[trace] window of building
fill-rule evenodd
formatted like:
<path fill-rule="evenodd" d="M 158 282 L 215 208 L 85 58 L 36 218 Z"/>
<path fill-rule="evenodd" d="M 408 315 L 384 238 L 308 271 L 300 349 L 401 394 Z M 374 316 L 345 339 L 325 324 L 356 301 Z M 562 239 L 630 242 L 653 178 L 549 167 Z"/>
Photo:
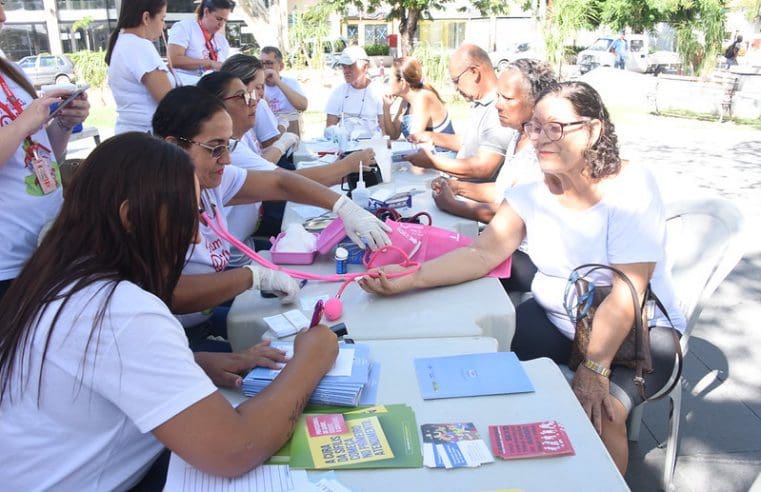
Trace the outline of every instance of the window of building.
<path fill-rule="evenodd" d="M 38 10 L 44 10 L 43 0 L 34 0 L 30 1 L 18 0 L 6 0 L 4 7 L 5 11 L 22 10 L 29 10 L 33 11 Z"/>
<path fill-rule="evenodd" d="M 26 56 L 38 54 L 39 53 L 50 52 L 50 46 L 45 24 L 41 23 L 37 24 L 6 24 L 3 30 L 0 31 L 0 48 L 4 52 L 6 57 L 11 60 L 18 60 Z"/>
<path fill-rule="evenodd" d="M 182 13 L 195 12 L 197 4 L 194 0 L 168 0 L 167 5 L 167 11 L 175 13 Z"/>
<path fill-rule="evenodd" d="M 365 45 L 378 44 L 386 44 L 386 40 L 387 36 L 388 28 L 387 24 L 365 24 Z"/>
<path fill-rule="evenodd" d="M 109 0 L 57 0 L 57 5 L 59 10 L 75 10 L 96 9 L 115 8 L 115 0 L 107 1 Z"/>
<path fill-rule="evenodd" d="M 456 49 L 464 42 L 465 36 L 465 21 L 447 20 L 438 20 L 436 21 L 422 21 L 418 26 L 418 30 L 416 44 L 423 44 L 435 48 L 452 49 Z"/>
<path fill-rule="evenodd" d="M 355 45 L 359 44 L 358 24 L 347 24 L 347 40 L 350 45 Z"/>

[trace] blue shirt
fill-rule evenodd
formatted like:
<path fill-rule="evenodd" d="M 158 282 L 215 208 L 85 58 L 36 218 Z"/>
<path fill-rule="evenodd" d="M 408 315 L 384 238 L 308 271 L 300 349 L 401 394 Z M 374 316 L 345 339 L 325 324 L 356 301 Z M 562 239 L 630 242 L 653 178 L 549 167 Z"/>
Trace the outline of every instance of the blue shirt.
<path fill-rule="evenodd" d="M 627 41 L 621 38 L 614 40 L 610 47 L 610 50 L 614 50 L 617 56 L 625 56 L 627 51 Z"/>

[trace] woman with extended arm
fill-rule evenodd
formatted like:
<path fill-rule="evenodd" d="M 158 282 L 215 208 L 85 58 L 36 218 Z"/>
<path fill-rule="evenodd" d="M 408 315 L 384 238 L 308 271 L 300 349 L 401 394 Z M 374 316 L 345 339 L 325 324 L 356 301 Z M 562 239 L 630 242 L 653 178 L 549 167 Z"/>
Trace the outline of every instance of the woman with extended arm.
<path fill-rule="evenodd" d="M 416 274 L 393 279 L 365 277 L 360 284 L 368 291 L 387 294 L 461 282 L 483 276 L 509 256 L 526 236 L 530 255 L 538 270 L 531 287 L 535 298 L 518 305 L 512 349 L 523 360 L 549 356 L 558 363 L 568 363 L 575 328 L 563 306 L 563 296 L 571 270 L 585 263 L 602 263 L 618 268 L 630 278 L 641 298 L 648 283 L 662 301 L 676 330 L 683 330 L 686 322 L 677 307 L 666 259 L 664 207 L 655 180 L 645 166 L 620 160 L 615 128 L 596 90 L 581 81 L 556 84 L 538 97 L 533 117 L 522 127 L 533 143 L 545 179 L 508 189 L 506 199 L 482 235 L 471 247 L 463 248 L 424 264 Z M 633 323 L 634 311 L 629 290 L 621 279 L 602 278 L 613 288 L 597 310 L 585 362 L 576 371 L 573 383 L 574 391 L 622 473 L 626 470 L 628 455 L 626 416 L 643 399 L 633 380 L 634 370 L 610 364 Z M 678 344 L 671 324 L 659 310 L 651 320 L 651 347 L 655 372 L 645 375 L 645 391 L 648 398 L 663 388 L 671 377 Z"/>
<path fill-rule="evenodd" d="M 326 326 L 317 326 L 296 337 L 294 356 L 266 391 L 233 409 L 217 389 L 216 384 L 239 385 L 241 377 L 207 365 L 190 351 L 182 328 L 167 308 L 198 228 L 198 198 L 193 166 L 187 152 L 146 134 L 133 132 L 108 139 L 90 154 L 71 183 L 61 214 L 0 304 L 0 461 L 0 482 L 5 490 L 128 490 L 141 482 L 166 447 L 200 470 L 232 478 L 260 465 L 285 443 L 314 387 L 333 363 L 338 350 L 335 336 Z M 272 367 L 283 355 L 271 347 L 259 346 L 244 354 L 234 371 L 242 372 L 260 363 Z"/>

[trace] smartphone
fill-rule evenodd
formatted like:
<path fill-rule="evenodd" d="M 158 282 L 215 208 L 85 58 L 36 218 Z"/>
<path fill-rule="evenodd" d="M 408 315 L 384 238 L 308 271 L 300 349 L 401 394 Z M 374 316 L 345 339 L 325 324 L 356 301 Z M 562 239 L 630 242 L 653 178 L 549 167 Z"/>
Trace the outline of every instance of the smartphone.
<path fill-rule="evenodd" d="M 50 122 L 54 118 L 55 118 L 60 111 L 87 90 L 89 86 L 85 84 L 69 95 L 65 100 L 60 103 L 57 108 L 50 113 L 46 122 Z"/>

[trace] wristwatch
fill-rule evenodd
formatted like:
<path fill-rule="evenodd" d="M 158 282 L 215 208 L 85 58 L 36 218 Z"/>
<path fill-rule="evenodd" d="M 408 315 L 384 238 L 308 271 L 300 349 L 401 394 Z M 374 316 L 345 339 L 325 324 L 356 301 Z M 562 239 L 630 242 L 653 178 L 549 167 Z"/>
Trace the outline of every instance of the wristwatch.
<path fill-rule="evenodd" d="M 611 373 L 610 369 L 596 362 L 589 359 L 585 359 L 582 364 L 586 368 L 604 377 L 609 378 Z"/>

